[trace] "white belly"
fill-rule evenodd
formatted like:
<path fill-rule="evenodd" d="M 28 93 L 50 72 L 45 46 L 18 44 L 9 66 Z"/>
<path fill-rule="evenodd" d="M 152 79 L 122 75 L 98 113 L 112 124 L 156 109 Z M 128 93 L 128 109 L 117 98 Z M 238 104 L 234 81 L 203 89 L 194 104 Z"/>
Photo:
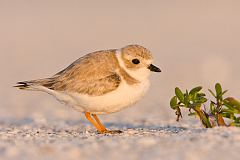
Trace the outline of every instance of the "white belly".
<path fill-rule="evenodd" d="M 55 97 L 60 101 L 63 102 L 68 105 L 81 112 L 89 112 L 95 114 L 106 114 L 116 112 L 121 110 L 135 103 L 142 98 L 148 89 L 150 85 L 149 80 L 147 80 L 135 85 L 129 85 L 124 82 L 124 80 L 116 90 L 101 96 L 92 96 L 84 95 L 77 93 L 73 93 L 59 92 L 48 90 L 47 92 Z"/>

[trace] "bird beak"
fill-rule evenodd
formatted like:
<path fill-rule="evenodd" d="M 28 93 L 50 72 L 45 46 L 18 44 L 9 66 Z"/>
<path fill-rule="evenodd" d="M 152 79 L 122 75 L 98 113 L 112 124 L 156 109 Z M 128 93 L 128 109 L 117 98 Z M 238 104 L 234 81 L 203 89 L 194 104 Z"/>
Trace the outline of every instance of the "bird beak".
<path fill-rule="evenodd" d="M 161 70 L 157 67 L 152 64 L 150 65 L 149 65 L 148 69 L 153 72 L 161 72 Z"/>

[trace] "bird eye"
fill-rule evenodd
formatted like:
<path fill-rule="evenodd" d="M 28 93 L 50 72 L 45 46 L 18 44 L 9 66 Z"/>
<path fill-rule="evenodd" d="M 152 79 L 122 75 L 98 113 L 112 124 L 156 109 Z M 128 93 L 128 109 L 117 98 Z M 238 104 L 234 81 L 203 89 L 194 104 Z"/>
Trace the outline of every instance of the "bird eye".
<path fill-rule="evenodd" d="M 137 59 L 133 59 L 132 62 L 134 64 L 139 64 L 141 62 Z"/>

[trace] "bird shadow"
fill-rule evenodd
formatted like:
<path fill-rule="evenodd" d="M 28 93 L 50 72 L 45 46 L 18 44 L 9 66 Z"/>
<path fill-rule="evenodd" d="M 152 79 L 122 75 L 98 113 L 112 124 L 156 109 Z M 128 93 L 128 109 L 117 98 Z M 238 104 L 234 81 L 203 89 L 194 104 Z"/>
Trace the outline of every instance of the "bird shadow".
<path fill-rule="evenodd" d="M 119 124 L 113 123 L 105 123 L 106 127 L 111 129 L 112 128 L 116 128 L 120 129 L 124 131 L 132 130 L 139 131 L 158 131 L 156 132 L 162 131 L 166 132 L 177 133 L 188 130 L 189 129 L 185 127 L 181 127 L 173 125 L 167 125 L 153 124 L 149 124 L 141 123 L 137 124 L 125 123 L 117 123 Z"/>
<path fill-rule="evenodd" d="M 145 132 L 160 132 L 175 133 L 180 133 L 185 131 L 190 130 L 194 132 L 201 132 L 206 131 L 202 128 L 191 128 L 185 127 L 169 124 L 153 124 L 146 121 L 144 122 L 131 123 L 129 122 L 123 122 L 113 123 L 115 122 L 104 123 L 105 127 L 111 130 L 118 129 L 124 132 L 133 131 L 139 133 L 144 131 Z M 20 120 L 16 119 L 12 119 L 4 120 L 5 121 L 0 120 L 0 124 L 1 128 L 5 126 L 11 127 L 30 126 L 41 127 L 41 125 L 37 125 L 33 119 L 29 118 L 25 118 Z M 86 125 L 90 125 L 89 124 L 88 122 L 83 122 L 79 120 L 67 120 L 61 122 L 65 124 L 64 127 L 59 127 L 59 121 L 58 124 L 50 125 L 42 125 L 46 128 L 51 128 L 51 127 L 55 128 L 59 128 L 60 130 L 67 126 L 78 126 L 79 130 L 78 131 L 84 132 L 85 129 L 81 128 Z M 91 130 L 90 132 L 94 132 L 95 129 Z"/>

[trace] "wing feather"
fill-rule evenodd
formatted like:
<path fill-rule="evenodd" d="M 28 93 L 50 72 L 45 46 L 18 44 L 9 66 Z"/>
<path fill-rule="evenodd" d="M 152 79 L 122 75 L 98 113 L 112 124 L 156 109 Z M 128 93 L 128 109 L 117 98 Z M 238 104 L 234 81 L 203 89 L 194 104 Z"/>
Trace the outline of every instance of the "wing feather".
<path fill-rule="evenodd" d="M 119 86 L 121 82 L 121 78 L 119 74 L 115 71 L 118 69 L 119 65 L 114 50 L 110 50 L 108 51 L 102 51 L 91 53 L 81 58 L 74 62 L 69 66 L 65 69 L 55 75 L 51 78 L 46 79 L 46 81 L 41 80 L 42 85 L 50 89 L 58 91 L 66 91 L 73 92 L 90 95 L 97 96 L 105 94 L 114 90 Z"/>

